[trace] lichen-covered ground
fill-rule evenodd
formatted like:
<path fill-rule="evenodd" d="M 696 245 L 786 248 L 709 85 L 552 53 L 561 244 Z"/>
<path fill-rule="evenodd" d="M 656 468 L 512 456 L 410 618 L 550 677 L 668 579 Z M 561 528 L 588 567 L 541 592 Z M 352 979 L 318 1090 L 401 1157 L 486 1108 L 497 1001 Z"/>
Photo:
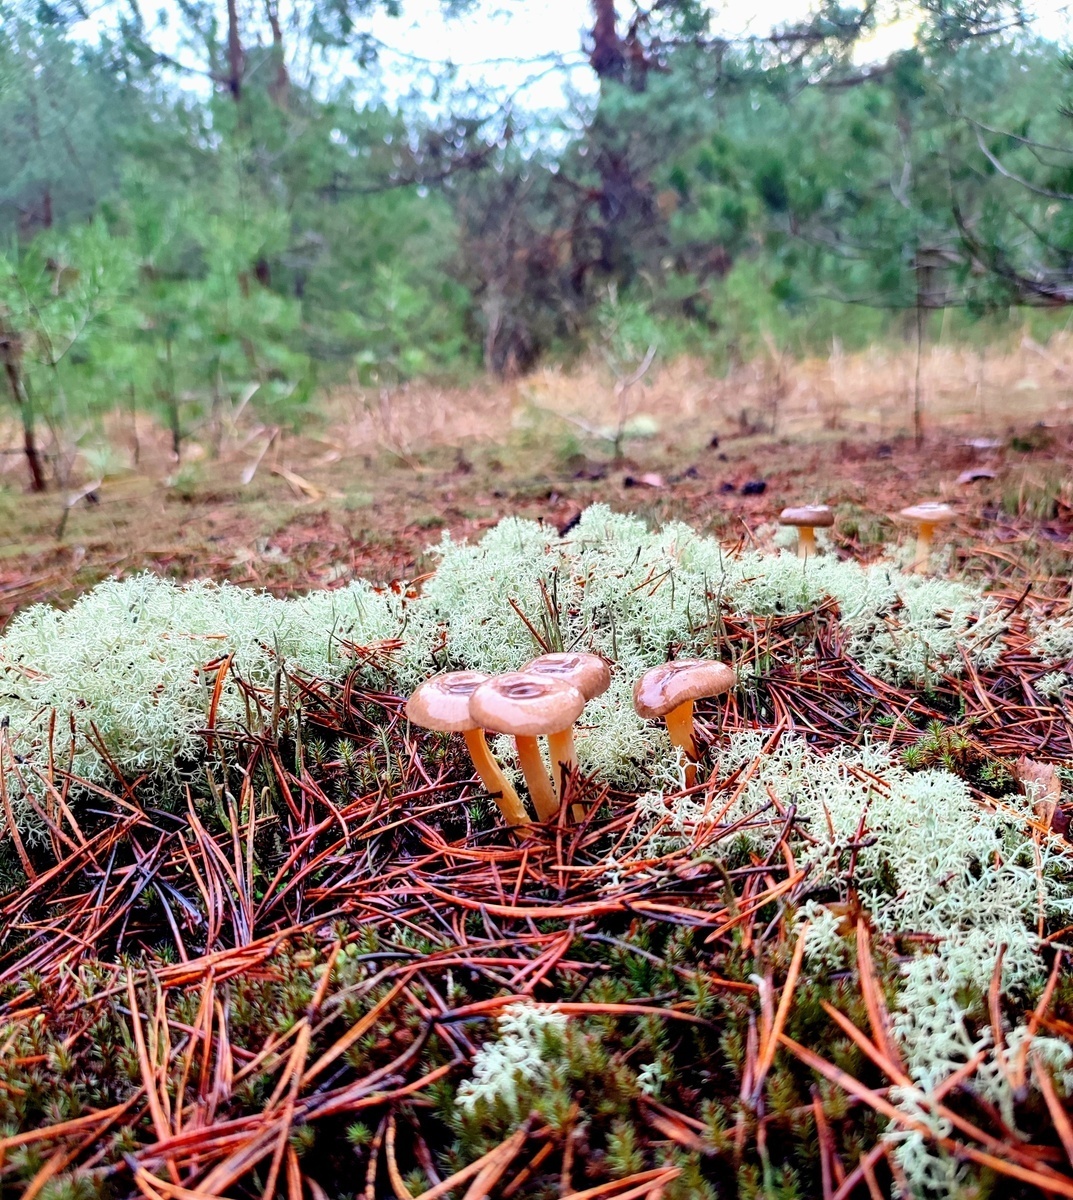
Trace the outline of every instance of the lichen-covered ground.
<path fill-rule="evenodd" d="M 510 518 L 474 545 L 444 542 L 435 574 L 419 589 L 351 588 L 281 601 L 225 586 L 180 587 L 145 576 L 99 587 L 66 612 L 40 607 L 21 614 L 0 644 L 7 723 L 4 733 L 7 1173 L 12 1186 L 217 1194 L 281 1187 L 346 1194 L 347 1165 L 366 1170 L 366 1194 L 420 1195 L 453 1173 L 512 1194 L 698 1194 L 835 1194 L 852 1168 L 862 1182 L 946 1195 L 990 1177 L 1073 1191 L 1053 1152 L 1063 1146 L 1062 1099 L 1072 1081 L 1062 937 L 1073 889 L 1060 788 L 1072 736 L 1066 707 L 1073 629 L 1063 604 L 904 575 L 897 566 L 727 550 L 681 525 L 656 530 L 597 506 L 566 535 Z M 586 714 L 576 795 L 587 816 L 522 836 L 502 829 L 452 740 L 405 727 L 399 697 L 437 667 L 512 668 L 540 647 L 600 650 L 615 662 L 613 689 Z M 627 701 L 632 678 L 669 654 L 708 652 L 735 662 L 741 685 L 728 701 L 704 711 L 705 769 L 692 790 L 661 732 L 638 721 Z"/>
<path fill-rule="evenodd" d="M 199 523 L 215 502 L 223 529 L 252 517 L 202 480 L 147 498 L 191 555 L 157 559 L 143 527 L 119 564 L 108 561 L 102 503 L 72 510 L 59 543 L 45 550 L 44 501 L 19 516 L 40 529 L 4 567 L 13 617 L 0 640 L 0 1185 L 13 1196 L 298 1197 L 626 1197 L 1073 1196 L 1073 985 L 1068 969 L 1073 846 L 1066 837 L 1073 748 L 1073 615 L 1069 607 L 1068 432 L 1028 427 L 985 453 L 942 434 L 920 456 L 905 442 L 732 440 L 717 447 L 640 444 L 626 464 L 485 446 L 465 460 L 369 467 L 371 505 L 330 495 L 331 464 L 270 477 L 307 501 L 245 558 L 227 533 L 212 551 Z M 508 670 L 540 651 L 576 645 L 613 661 L 612 690 L 588 706 L 577 735 L 581 768 L 559 820 L 522 834 L 504 829 L 457 739 L 408 727 L 401 704 L 415 682 L 444 667 Z M 690 653 L 733 661 L 740 686 L 698 710 L 701 769 L 692 788 L 662 729 L 634 717 L 628 689 L 645 666 Z M 961 512 L 925 580 L 904 574 L 907 540 L 886 517 L 901 498 L 946 496 Z M 771 515 L 789 499 L 830 500 L 839 518 L 823 557 L 805 564 L 779 549 Z M 271 584 L 276 596 L 136 574 L 145 565 Z M 76 595 L 117 564 L 128 577 Z M 995 476 L 957 485 L 957 473 L 975 465 Z M 366 529 L 396 540 L 381 559 Z M 38 596 L 63 598 L 63 608 L 26 608 Z M 284 535 L 305 520 L 313 533 L 301 544 Z M 510 744 L 493 746 L 512 771 Z"/>
<path fill-rule="evenodd" d="M 57 450 L 56 466 L 74 463 L 67 481 L 41 497 L 26 494 L 23 464 L 14 452 L 0 458 L 0 622 L 32 600 L 67 601 L 102 578 L 147 569 L 176 578 L 213 577 L 285 594 L 340 586 L 354 576 L 380 581 L 418 577 L 432 564 L 426 550 L 445 531 L 471 538 L 512 513 L 564 527 L 592 502 L 604 502 L 654 521 L 682 520 L 729 543 L 766 542 L 766 528 L 785 504 L 822 501 L 837 506 L 836 543 L 844 552 L 870 560 L 901 533 L 890 515 L 919 498 L 940 497 L 954 503 L 962 516 L 952 541 L 960 568 L 984 579 L 1067 575 L 1073 546 L 1072 444 L 1067 401 L 1072 342 L 1050 347 L 1051 359 L 1028 353 L 946 364 L 942 351 L 925 363 L 927 442 L 919 450 L 907 430 L 911 361 L 879 356 L 773 371 L 754 364 L 718 381 L 692 367 L 671 365 L 628 397 L 629 430 L 617 462 L 612 443 L 581 428 L 614 430 L 619 413 L 609 382 L 598 371 L 448 392 L 428 385 L 392 395 L 343 396 L 296 431 L 264 426 L 249 409 L 237 420 L 191 431 L 178 463 L 171 458 L 169 436 L 145 417 L 116 416 L 105 443 Z M 0 427 L 0 445 L 17 447 L 17 430 Z M 980 438 L 1000 441 L 994 450 L 964 444 Z M 972 483 L 956 482 L 965 471 L 984 473 Z"/>

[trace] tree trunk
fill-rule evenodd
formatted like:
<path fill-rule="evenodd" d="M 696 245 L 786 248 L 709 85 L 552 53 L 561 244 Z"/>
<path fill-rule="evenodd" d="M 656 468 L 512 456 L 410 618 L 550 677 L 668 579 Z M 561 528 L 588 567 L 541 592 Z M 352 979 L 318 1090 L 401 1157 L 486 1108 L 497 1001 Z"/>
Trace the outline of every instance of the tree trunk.
<path fill-rule="evenodd" d="M 227 0 L 228 28 L 228 71 L 227 86 L 236 103 L 241 97 L 244 68 L 244 56 L 241 43 L 237 7 L 237 0 Z"/>
<path fill-rule="evenodd" d="M 17 334 L 0 325 L 0 358 L 14 401 L 19 413 L 23 431 L 23 448 L 31 479 L 31 491 L 44 492 L 47 486 L 36 442 L 32 408 L 21 375 L 20 367 L 21 345 Z"/>
<path fill-rule="evenodd" d="M 275 102 L 282 108 L 286 108 L 289 90 L 289 76 L 286 64 L 282 30 L 279 14 L 278 0 L 265 0 L 265 10 L 271 31 L 275 64 L 275 75 L 269 86 L 269 93 Z"/>
<path fill-rule="evenodd" d="M 592 49 L 589 56 L 591 66 L 600 79 L 609 79 L 621 82 L 625 79 L 626 57 L 617 29 L 617 14 L 614 0 L 592 0 L 595 21 L 592 33 Z"/>
<path fill-rule="evenodd" d="M 181 461 L 181 450 L 182 434 L 180 418 L 178 397 L 175 390 L 174 368 L 172 358 L 172 345 L 171 336 L 165 338 L 167 393 L 166 398 L 170 430 L 172 441 L 172 455 L 176 462 Z"/>

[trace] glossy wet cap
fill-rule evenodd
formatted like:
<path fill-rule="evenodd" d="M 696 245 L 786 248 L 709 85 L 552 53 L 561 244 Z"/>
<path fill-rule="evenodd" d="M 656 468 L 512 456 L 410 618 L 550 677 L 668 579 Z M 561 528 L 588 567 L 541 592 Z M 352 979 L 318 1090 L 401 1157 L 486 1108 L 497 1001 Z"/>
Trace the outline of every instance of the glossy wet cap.
<path fill-rule="evenodd" d="M 533 660 L 522 669 L 522 673 L 540 675 L 564 680 L 578 689 L 587 701 L 607 692 L 611 678 L 608 664 L 600 656 L 588 653 L 563 652 L 544 655 Z"/>
<path fill-rule="evenodd" d="M 834 515 L 829 506 L 823 505 L 788 507 L 780 512 L 779 521 L 784 525 L 802 527 L 831 527 L 834 522 Z"/>
<path fill-rule="evenodd" d="M 469 702 L 470 717 L 479 727 L 496 732 L 521 736 L 539 736 L 569 729 L 583 710 L 586 698 L 573 684 L 553 676 L 516 672 L 493 677 L 475 690 Z"/>
<path fill-rule="evenodd" d="M 469 707 L 470 699 L 476 690 L 491 678 L 487 673 L 473 671 L 445 672 L 428 680 L 417 688 L 407 702 L 405 711 L 408 718 L 413 724 L 429 729 L 445 732 L 464 732 L 480 727 L 470 716 Z"/>
<path fill-rule="evenodd" d="M 637 714 L 646 719 L 661 718 L 687 701 L 719 695 L 733 688 L 737 681 L 735 673 L 731 667 L 719 661 L 698 659 L 683 659 L 666 663 L 649 670 L 634 685 L 634 703 Z"/>
<path fill-rule="evenodd" d="M 899 515 L 908 520 L 917 522 L 937 525 L 949 522 L 955 519 L 957 514 L 949 505 L 939 502 L 924 502 L 902 509 Z"/>

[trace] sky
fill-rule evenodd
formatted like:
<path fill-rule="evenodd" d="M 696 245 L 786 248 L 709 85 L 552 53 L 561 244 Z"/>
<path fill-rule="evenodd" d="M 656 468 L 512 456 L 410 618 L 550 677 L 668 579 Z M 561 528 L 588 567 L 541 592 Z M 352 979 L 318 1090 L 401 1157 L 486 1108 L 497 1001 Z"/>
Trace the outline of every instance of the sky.
<path fill-rule="evenodd" d="M 569 91 L 592 95 L 598 85 L 582 50 L 583 35 L 592 23 L 590 0 L 485 0 L 467 15 L 450 21 L 443 16 L 442 0 L 402 0 L 402 17 L 392 18 L 379 9 L 366 26 L 381 45 L 378 72 L 351 72 L 347 55 L 340 55 L 328 67 L 330 76 L 353 73 L 390 103 L 440 76 L 446 62 L 456 66 L 458 84 L 485 84 L 514 93 L 517 105 L 531 110 L 562 109 Z M 717 7 L 712 32 L 731 38 L 751 33 L 762 35 L 781 24 L 804 18 L 812 6 L 809 0 L 722 0 Z M 880 0 L 881 26 L 856 46 L 855 57 L 861 63 L 885 60 L 892 51 L 912 44 L 916 21 L 896 18 L 898 0 Z M 1073 0 L 1029 0 L 1039 34 L 1073 47 Z M 177 53 L 178 23 L 174 20 L 176 0 L 157 0 L 157 10 L 168 19 L 168 29 L 157 33 L 153 41 L 168 53 Z M 176 80 L 181 86 L 198 92 L 206 87 L 205 78 L 194 75 Z M 92 17 L 78 33 L 92 39 L 98 23 Z M 153 12 L 153 0 L 145 0 L 143 11 Z M 111 0 L 103 0 L 101 11 L 109 10 Z"/>
<path fill-rule="evenodd" d="M 438 0 L 407 0 L 402 18 L 394 19 L 381 15 L 372 21 L 373 33 L 382 42 L 383 85 L 390 96 L 393 79 L 411 78 L 415 59 L 455 63 L 462 79 L 485 80 L 499 86 L 522 87 L 521 103 L 534 108 L 560 106 L 566 86 L 592 90 L 596 83 L 580 49 L 583 31 L 591 24 L 589 0 L 502 0 L 454 21 L 444 19 Z M 726 36 L 769 32 L 774 26 L 804 17 L 811 7 L 807 0 L 728 0 L 719 7 L 713 30 Z M 888 0 L 888 15 L 879 29 L 857 47 L 856 57 L 863 62 L 884 60 L 892 51 L 912 44 L 915 21 L 895 19 L 893 0 Z M 1037 32 L 1064 44 L 1073 43 L 1073 0 L 1036 0 L 1032 4 Z M 568 71 L 547 71 L 540 58 L 552 55 L 567 56 Z M 516 61 L 496 63 L 496 59 L 534 60 L 530 66 L 521 69 Z"/>

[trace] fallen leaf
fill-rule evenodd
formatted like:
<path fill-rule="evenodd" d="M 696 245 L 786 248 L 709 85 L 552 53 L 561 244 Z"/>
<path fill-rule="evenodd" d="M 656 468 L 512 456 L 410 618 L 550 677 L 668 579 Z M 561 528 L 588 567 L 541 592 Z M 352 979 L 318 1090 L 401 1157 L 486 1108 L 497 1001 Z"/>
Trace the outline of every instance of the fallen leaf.
<path fill-rule="evenodd" d="M 91 504 L 99 503 L 98 490 L 102 484 L 102 479 L 97 479 L 68 496 L 65 503 L 68 509 L 72 508 L 84 499 Z"/>
<path fill-rule="evenodd" d="M 1013 765 L 1011 772 L 1014 778 L 1024 786 L 1025 794 L 1032 799 L 1037 816 L 1049 827 L 1061 798 L 1061 784 L 1055 768 L 1052 764 L 1040 763 L 1022 755 Z"/>

